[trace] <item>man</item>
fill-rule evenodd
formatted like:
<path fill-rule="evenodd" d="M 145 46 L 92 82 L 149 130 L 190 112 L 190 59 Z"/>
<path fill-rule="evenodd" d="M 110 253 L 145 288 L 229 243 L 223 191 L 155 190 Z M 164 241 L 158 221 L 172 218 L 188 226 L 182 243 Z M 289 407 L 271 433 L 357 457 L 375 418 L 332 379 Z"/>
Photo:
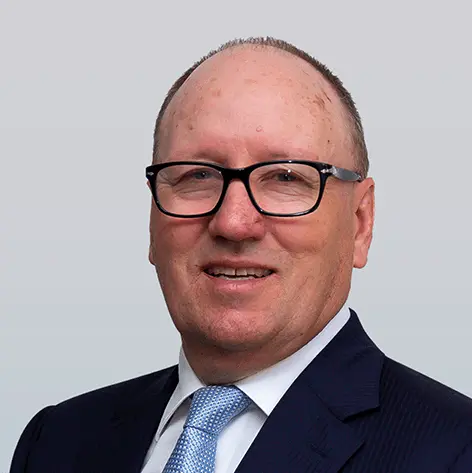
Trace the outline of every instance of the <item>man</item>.
<path fill-rule="evenodd" d="M 155 267 L 172 318 L 183 339 L 179 366 L 89 393 L 39 412 L 24 431 L 14 456 L 11 473 L 57 473 L 260 472 L 472 473 L 472 400 L 387 358 L 368 337 L 354 312 L 344 306 L 350 289 L 352 269 L 366 265 L 374 218 L 374 181 L 367 177 L 368 163 L 360 118 L 348 92 L 326 67 L 285 42 L 261 38 L 228 43 L 193 66 L 172 87 L 161 109 L 156 126 L 153 165 L 146 170 L 152 195 L 150 261 Z"/>

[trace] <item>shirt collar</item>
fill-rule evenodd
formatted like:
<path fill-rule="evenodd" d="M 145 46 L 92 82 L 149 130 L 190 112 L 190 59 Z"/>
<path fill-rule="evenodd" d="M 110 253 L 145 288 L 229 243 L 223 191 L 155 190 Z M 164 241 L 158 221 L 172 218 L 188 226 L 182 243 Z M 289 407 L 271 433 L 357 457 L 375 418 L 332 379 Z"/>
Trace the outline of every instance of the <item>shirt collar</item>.
<path fill-rule="evenodd" d="M 206 386 L 196 375 L 188 362 L 182 348 L 180 350 L 178 367 L 179 381 L 167 405 L 159 425 L 156 435 L 157 440 L 176 411 L 185 400 L 194 394 L 197 390 Z"/>
<path fill-rule="evenodd" d="M 323 330 L 305 345 L 293 354 L 270 367 L 235 383 L 236 386 L 240 389 L 268 416 L 295 380 L 310 363 L 328 344 L 349 320 L 350 314 L 349 308 L 345 304 L 334 318 L 325 326 Z M 189 364 L 182 348 L 180 349 L 178 370 L 179 374 L 179 382 L 167 405 L 159 425 L 156 435 L 156 441 L 160 437 L 167 424 L 182 403 L 199 389 L 206 386 L 196 375 Z"/>

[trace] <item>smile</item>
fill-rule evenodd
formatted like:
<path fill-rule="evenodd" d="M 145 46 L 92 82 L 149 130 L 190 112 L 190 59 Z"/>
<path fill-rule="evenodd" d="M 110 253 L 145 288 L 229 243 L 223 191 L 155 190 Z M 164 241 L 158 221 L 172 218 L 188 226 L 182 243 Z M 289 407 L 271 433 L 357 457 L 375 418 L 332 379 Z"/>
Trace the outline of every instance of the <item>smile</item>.
<path fill-rule="evenodd" d="M 257 279 L 264 278 L 268 276 L 274 272 L 270 269 L 258 268 L 241 268 L 219 267 L 211 267 L 204 270 L 208 275 L 219 278 L 231 280 L 238 280 Z"/>

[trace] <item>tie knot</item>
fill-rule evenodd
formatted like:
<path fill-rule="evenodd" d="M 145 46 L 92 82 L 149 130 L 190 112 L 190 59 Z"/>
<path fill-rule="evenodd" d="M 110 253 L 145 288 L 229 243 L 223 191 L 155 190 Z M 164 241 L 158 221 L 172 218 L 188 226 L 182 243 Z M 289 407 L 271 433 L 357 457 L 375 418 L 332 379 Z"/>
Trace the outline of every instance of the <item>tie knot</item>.
<path fill-rule="evenodd" d="M 251 401 L 241 390 L 234 386 L 209 386 L 195 391 L 185 426 L 193 427 L 204 431 L 210 434 L 218 436 L 231 419 L 241 413 L 250 405 Z"/>

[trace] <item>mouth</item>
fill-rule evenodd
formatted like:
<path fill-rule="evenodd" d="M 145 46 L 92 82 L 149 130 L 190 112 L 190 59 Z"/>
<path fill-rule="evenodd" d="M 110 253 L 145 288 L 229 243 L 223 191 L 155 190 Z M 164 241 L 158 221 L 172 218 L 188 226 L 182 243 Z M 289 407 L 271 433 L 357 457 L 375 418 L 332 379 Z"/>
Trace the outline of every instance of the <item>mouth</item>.
<path fill-rule="evenodd" d="M 211 266 L 204 269 L 204 272 L 210 276 L 221 279 L 224 279 L 234 281 L 242 281 L 247 280 L 262 279 L 267 277 L 274 273 L 274 271 L 270 269 L 266 268 L 250 268 L 252 267 L 243 268 L 225 267 Z"/>

